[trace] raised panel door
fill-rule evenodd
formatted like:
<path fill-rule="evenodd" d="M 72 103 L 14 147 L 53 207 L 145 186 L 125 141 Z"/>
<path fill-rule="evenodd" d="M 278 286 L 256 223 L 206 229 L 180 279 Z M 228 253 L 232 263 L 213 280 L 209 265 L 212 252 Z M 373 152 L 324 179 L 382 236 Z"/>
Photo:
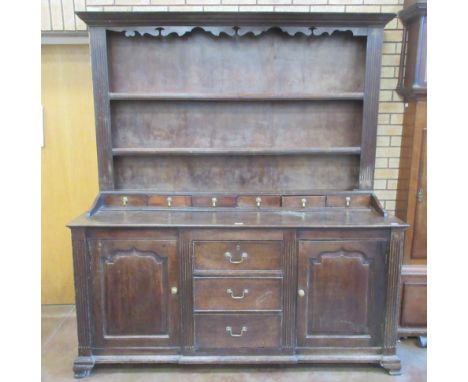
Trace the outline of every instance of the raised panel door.
<path fill-rule="evenodd" d="M 131 346 L 140 347 L 177 346 L 179 330 L 179 304 L 177 291 L 178 283 L 177 241 L 173 240 L 90 240 L 92 285 L 94 298 L 93 304 L 95 341 L 94 347 L 122 347 Z"/>
<path fill-rule="evenodd" d="M 383 240 L 363 241 L 312 241 L 300 240 L 299 245 L 298 273 L 297 322 L 297 347 L 344 346 L 369 346 L 378 345 L 382 337 L 380 324 L 384 312 L 385 262 L 387 242 Z"/>

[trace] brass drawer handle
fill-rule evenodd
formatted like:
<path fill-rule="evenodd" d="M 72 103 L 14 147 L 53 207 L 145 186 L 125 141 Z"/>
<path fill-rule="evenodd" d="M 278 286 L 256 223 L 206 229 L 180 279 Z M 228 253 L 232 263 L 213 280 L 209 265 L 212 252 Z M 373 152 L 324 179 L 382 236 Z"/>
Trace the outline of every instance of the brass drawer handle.
<path fill-rule="evenodd" d="M 248 289 L 244 289 L 242 293 L 242 295 L 236 296 L 233 294 L 233 290 L 229 288 L 226 291 L 227 294 L 230 294 L 231 298 L 234 299 L 242 299 L 249 293 Z"/>
<path fill-rule="evenodd" d="M 243 262 L 244 260 L 248 258 L 248 254 L 245 252 L 242 253 L 240 259 L 241 260 L 233 260 L 232 258 L 232 254 L 229 252 L 227 252 L 223 255 L 228 258 L 230 263 L 235 264 L 239 264 Z"/>
<path fill-rule="evenodd" d="M 243 333 L 247 331 L 247 327 L 243 326 L 241 329 L 240 333 L 236 334 L 232 332 L 232 327 L 227 325 L 226 330 L 230 335 L 232 337 L 240 337 L 244 334 Z"/>
<path fill-rule="evenodd" d="M 346 204 L 346 208 L 349 208 L 350 206 L 351 201 L 351 197 L 347 196 L 345 199 Z"/>

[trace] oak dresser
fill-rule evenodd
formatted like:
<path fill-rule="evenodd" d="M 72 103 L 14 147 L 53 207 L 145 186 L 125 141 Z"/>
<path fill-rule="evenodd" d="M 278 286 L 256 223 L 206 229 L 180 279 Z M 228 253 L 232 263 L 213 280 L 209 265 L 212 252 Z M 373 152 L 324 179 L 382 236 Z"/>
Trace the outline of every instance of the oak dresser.
<path fill-rule="evenodd" d="M 100 193 L 90 210 L 71 222 L 79 347 L 74 367 L 75 377 L 88 376 L 95 364 L 118 363 L 241 364 L 344 363 L 377 363 L 392 374 L 400 373 L 400 361 L 396 354 L 401 260 L 406 223 L 387 214 L 372 191 L 374 169 L 381 52 L 384 26 L 394 14 L 286 13 L 83 13 L 77 13 L 89 26 L 94 93 Z"/>

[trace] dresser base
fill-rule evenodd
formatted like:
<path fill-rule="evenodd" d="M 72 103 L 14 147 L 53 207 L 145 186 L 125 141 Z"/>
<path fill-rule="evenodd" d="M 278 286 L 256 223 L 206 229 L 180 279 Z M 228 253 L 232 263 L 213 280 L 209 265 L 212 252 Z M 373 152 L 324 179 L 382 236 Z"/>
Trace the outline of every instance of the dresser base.
<path fill-rule="evenodd" d="M 105 355 L 85 357 L 80 356 L 76 358 L 73 369 L 75 378 L 83 378 L 89 376 L 95 364 L 170 364 L 193 365 L 257 365 L 282 365 L 305 364 L 378 364 L 383 368 L 391 375 L 401 375 L 401 362 L 397 355 L 389 356 L 385 356 L 378 354 L 365 354 L 361 353 L 349 354 L 338 354 L 332 355 L 328 353 L 319 354 L 295 355 L 261 355 L 239 356 L 206 356 L 162 355 Z"/>

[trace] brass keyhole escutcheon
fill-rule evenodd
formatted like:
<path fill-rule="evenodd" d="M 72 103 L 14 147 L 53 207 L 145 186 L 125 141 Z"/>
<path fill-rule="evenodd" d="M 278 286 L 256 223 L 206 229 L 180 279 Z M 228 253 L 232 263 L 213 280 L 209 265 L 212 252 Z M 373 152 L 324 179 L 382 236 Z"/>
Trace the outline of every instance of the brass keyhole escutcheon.
<path fill-rule="evenodd" d="M 259 207 L 261 206 L 262 199 L 260 198 L 262 197 L 256 197 L 256 206 Z"/>
<path fill-rule="evenodd" d="M 306 198 L 302 198 L 301 201 L 301 205 L 303 209 L 304 207 L 305 209 L 307 200 Z"/>
<path fill-rule="evenodd" d="M 211 200 L 212 204 L 212 207 L 216 207 L 217 202 L 217 198 L 215 197 L 214 196 Z"/>
<path fill-rule="evenodd" d="M 128 198 L 127 196 L 123 196 L 122 199 L 122 204 L 123 206 L 127 206 L 128 202 Z"/>
<path fill-rule="evenodd" d="M 167 206 L 170 207 L 172 206 L 172 201 L 173 201 L 172 197 L 167 197 Z"/>

